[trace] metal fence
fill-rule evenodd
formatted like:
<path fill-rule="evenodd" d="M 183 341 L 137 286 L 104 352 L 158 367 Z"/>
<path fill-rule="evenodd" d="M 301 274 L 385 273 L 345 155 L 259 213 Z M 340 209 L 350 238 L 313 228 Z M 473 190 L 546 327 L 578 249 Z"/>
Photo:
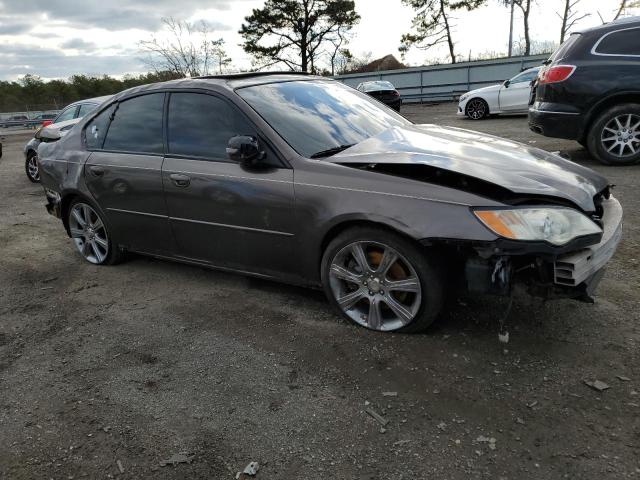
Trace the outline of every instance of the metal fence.
<path fill-rule="evenodd" d="M 460 95 L 470 90 L 499 83 L 514 76 L 525 69 L 541 65 L 550 55 L 540 55 L 476 61 L 442 65 L 416 67 L 403 69 L 341 75 L 334 78 L 354 88 L 361 82 L 375 80 L 385 80 L 391 82 L 401 94 L 404 103 L 443 101 L 455 100 Z"/>
<path fill-rule="evenodd" d="M 61 110 L 51 109 L 51 110 L 47 109 L 45 110 L 24 110 L 20 112 L 0 112 L 0 120 L 5 120 L 11 117 L 19 117 L 23 116 L 30 119 L 34 118 L 45 113 L 56 114 Z"/>

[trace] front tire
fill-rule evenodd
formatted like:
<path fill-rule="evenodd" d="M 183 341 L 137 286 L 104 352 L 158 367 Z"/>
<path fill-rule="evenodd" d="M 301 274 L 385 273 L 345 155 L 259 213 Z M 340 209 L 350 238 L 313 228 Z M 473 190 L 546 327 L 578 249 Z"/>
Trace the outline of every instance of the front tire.
<path fill-rule="evenodd" d="M 70 204 L 67 215 L 67 223 L 71 237 L 77 249 L 84 259 L 90 263 L 97 265 L 112 265 L 118 263 L 122 260 L 122 255 L 112 237 L 109 233 L 107 225 L 99 213 L 97 208 L 84 199 L 76 199 Z"/>
<path fill-rule="evenodd" d="M 640 162 L 640 104 L 622 104 L 611 108 L 602 113 L 595 121 L 589 132 L 587 146 L 589 151 L 597 160 L 606 165 L 632 165 Z"/>
<path fill-rule="evenodd" d="M 473 120 L 480 120 L 485 118 L 489 116 L 489 107 L 487 103 L 484 99 L 480 98 L 473 98 L 468 101 L 465 110 L 465 115 L 469 118 Z"/>
<path fill-rule="evenodd" d="M 33 183 L 40 183 L 40 177 L 38 161 L 37 153 L 31 150 L 27 155 L 25 162 L 25 168 L 28 179 Z"/>
<path fill-rule="evenodd" d="M 321 266 L 321 277 L 324 290 L 330 302 L 343 317 L 360 326 L 378 331 L 411 333 L 422 331 L 432 324 L 441 310 L 443 302 L 442 275 L 419 246 L 399 235 L 382 229 L 366 227 L 358 227 L 344 231 L 329 243 L 324 253 Z"/>

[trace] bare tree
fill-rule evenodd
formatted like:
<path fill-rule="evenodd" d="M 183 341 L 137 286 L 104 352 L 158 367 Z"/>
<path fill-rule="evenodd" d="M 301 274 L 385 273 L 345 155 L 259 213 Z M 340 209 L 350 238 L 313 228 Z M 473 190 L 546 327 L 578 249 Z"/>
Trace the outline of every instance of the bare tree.
<path fill-rule="evenodd" d="M 231 64 L 231 58 L 227 56 L 225 48 L 225 41 L 222 37 L 220 39 L 212 41 L 212 47 L 213 67 L 217 69 L 220 74 L 224 73 L 224 69 Z"/>
<path fill-rule="evenodd" d="M 582 0 L 564 0 L 564 9 L 562 15 L 556 12 L 562 21 L 560 35 L 560 44 L 563 43 L 566 35 L 577 22 L 591 15 L 588 13 L 579 15 L 575 8 Z"/>
<path fill-rule="evenodd" d="M 625 11 L 628 8 L 640 8 L 640 0 L 628 1 L 630 0 L 620 0 L 620 4 L 616 14 L 613 20 L 617 20 Z"/>
<path fill-rule="evenodd" d="M 451 63 L 456 63 L 455 44 L 453 40 L 453 29 L 451 13 L 454 10 L 465 9 L 470 11 L 483 5 L 487 0 L 401 0 L 404 4 L 410 6 L 417 12 L 412 21 L 412 27 L 413 31 L 402 36 L 400 50 L 403 57 L 411 46 L 415 46 L 420 49 L 427 50 L 441 44 L 446 44 L 449 51 Z"/>
<path fill-rule="evenodd" d="M 532 5 L 535 0 L 499 0 L 499 3 L 505 6 L 510 7 L 513 5 L 517 6 L 522 12 L 523 16 L 524 40 L 525 46 L 523 53 L 526 57 L 531 54 L 531 49 L 530 26 L 529 19 L 531 11 Z"/>
<path fill-rule="evenodd" d="M 331 45 L 331 48 L 329 52 L 331 75 L 335 75 L 336 69 L 341 65 L 344 67 L 349 58 L 353 57 L 346 47 L 349 42 L 351 35 L 349 29 L 345 28 L 339 27 L 333 35 L 328 39 Z"/>
<path fill-rule="evenodd" d="M 224 50 L 224 40 L 210 41 L 212 31 L 207 23 L 203 21 L 195 24 L 170 17 L 162 19 L 165 35 L 158 37 L 154 35 L 148 40 L 141 41 L 139 45 L 140 49 L 147 54 L 146 64 L 156 72 L 172 72 L 183 77 L 190 76 L 192 77 L 209 74 L 212 68 L 218 65 L 220 70 L 229 63 Z"/>

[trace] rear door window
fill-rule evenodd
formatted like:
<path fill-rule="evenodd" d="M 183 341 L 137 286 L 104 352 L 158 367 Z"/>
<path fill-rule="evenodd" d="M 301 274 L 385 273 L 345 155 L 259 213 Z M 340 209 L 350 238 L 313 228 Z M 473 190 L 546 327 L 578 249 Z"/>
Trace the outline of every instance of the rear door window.
<path fill-rule="evenodd" d="M 104 140 L 110 121 L 110 117 L 116 105 L 113 105 L 108 108 L 99 114 L 89 122 L 85 128 L 85 137 L 86 145 L 89 150 L 98 150 L 102 148 Z"/>
<path fill-rule="evenodd" d="M 163 130 L 162 126 L 164 99 L 165 93 L 155 93 L 143 95 L 122 101 L 116 106 L 103 146 L 104 150 L 138 153 L 162 154 L 164 150 L 163 143 Z"/>
<path fill-rule="evenodd" d="M 640 57 L 640 27 L 635 27 L 612 32 L 604 35 L 596 44 L 594 48 L 594 53 L 601 55 L 626 56 L 636 56 Z"/>
<path fill-rule="evenodd" d="M 511 79 L 510 82 L 511 83 L 529 82 L 536 78 L 538 74 L 538 70 L 528 72 L 524 72 Z"/>

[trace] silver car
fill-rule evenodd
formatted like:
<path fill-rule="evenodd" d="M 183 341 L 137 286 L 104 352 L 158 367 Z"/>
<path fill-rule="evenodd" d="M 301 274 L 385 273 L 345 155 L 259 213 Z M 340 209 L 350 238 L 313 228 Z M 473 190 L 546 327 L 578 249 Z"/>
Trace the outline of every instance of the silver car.
<path fill-rule="evenodd" d="M 105 101 L 112 97 L 110 96 L 96 97 L 72 103 L 66 107 L 49 123 L 44 124 L 41 128 L 37 130 L 32 139 L 24 146 L 25 164 L 25 169 L 27 177 L 31 182 L 38 183 L 40 178 L 37 152 L 40 142 L 40 135 L 42 128 L 49 128 L 51 132 L 55 131 L 59 132 L 61 138 L 63 136 L 87 114 L 94 110 L 98 106 Z"/>
<path fill-rule="evenodd" d="M 482 120 L 490 115 L 507 114 L 527 114 L 531 88 L 531 82 L 536 78 L 541 67 L 535 67 L 526 70 L 500 84 L 473 90 L 462 95 L 459 99 L 457 114 L 461 116 L 466 116 L 473 120 Z"/>

